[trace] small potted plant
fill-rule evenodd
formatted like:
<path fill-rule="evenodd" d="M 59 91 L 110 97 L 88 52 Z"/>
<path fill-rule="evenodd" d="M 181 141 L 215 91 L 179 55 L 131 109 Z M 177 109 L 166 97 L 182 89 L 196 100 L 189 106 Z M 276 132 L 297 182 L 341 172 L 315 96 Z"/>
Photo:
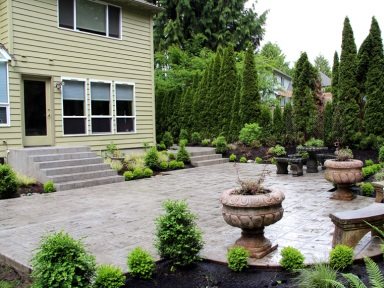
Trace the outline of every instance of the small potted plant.
<path fill-rule="evenodd" d="M 268 171 L 264 169 L 256 180 L 238 180 L 241 187 L 224 191 L 220 199 L 222 204 L 222 214 L 226 223 L 232 226 L 237 227 L 242 229 L 241 237 L 236 241 L 234 246 L 241 246 L 247 249 L 250 253 L 250 257 L 260 259 L 277 248 L 277 245 L 272 246 L 271 241 L 264 237 L 264 227 L 273 224 L 282 218 L 284 210 L 282 207 L 282 202 L 285 198 L 284 193 L 274 188 L 267 188 L 262 185 Z"/>
<path fill-rule="evenodd" d="M 325 161 L 324 166 L 326 167 L 325 174 L 325 179 L 333 183 L 337 188 L 335 192 L 332 195 L 331 199 L 342 200 L 348 201 L 354 199 L 355 196 L 350 189 L 350 186 L 359 182 L 362 180 L 362 172 L 363 162 L 359 160 L 353 159 L 353 154 L 351 150 L 347 148 L 338 149 L 335 153 L 336 155 L 336 159 L 329 159 Z"/>

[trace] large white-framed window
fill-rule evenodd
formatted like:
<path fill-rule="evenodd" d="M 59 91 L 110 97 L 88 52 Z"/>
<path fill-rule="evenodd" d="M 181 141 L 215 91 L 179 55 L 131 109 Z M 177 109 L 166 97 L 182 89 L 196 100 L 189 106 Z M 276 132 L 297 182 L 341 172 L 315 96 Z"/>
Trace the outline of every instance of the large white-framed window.
<path fill-rule="evenodd" d="M 62 78 L 62 101 L 63 129 L 63 135 L 87 135 L 87 108 L 86 85 L 86 80 L 84 79 Z"/>
<path fill-rule="evenodd" d="M 119 82 L 115 82 L 115 113 L 116 129 L 116 133 L 132 133 L 136 132 L 136 124 L 135 101 L 135 86 L 133 83 Z"/>
<path fill-rule="evenodd" d="M 89 33 L 113 38 L 122 39 L 122 8 L 118 6 L 112 5 L 105 2 L 92 0 L 58 0 L 58 23 L 60 28 L 64 28 L 86 33 Z"/>
<path fill-rule="evenodd" d="M 8 57 L 3 56 L 0 52 L 0 127 L 9 126 L 10 126 L 10 110 L 9 91 L 8 58 Z"/>
<path fill-rule="evenodd" d="M 105 81 L 89 80 L 90 88 L 91 110 L 91 134 L 108 134 L 113 132 L 112 121 L 112 81 Z"/>

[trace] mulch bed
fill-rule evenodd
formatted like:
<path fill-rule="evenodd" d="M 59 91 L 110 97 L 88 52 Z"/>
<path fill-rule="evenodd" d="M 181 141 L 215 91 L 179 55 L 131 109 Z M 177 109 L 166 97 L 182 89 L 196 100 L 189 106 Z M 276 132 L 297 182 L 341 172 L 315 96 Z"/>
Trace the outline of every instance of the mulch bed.
<path fill-rule="evenodd" d="M 37 183 L 29 186 L 18 187 L 18 194 L 21 195 L 26 195 L 30 194 L 39 193 L 39 194 L 44 193 L 43 183 Z"/>

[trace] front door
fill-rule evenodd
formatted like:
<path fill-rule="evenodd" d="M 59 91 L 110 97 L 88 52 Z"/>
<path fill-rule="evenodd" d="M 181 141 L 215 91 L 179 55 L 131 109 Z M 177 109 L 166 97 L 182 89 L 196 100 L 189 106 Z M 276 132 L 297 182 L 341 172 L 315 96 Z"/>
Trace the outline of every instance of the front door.
<path fill-rule="evenodd" d="M 50 81 L 42 79 L 24 79 L 23 84 L 24 100 L 23 105 L 24 109 L 24 146 L 47 146 L 52 145 L 51 118 L 50 85 Z"/>

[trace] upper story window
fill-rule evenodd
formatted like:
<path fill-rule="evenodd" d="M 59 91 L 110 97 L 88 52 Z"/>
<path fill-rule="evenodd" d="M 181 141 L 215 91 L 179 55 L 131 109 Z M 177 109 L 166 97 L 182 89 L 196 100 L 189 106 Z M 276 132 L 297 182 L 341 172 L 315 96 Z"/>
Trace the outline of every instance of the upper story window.
<path fill-rule="evenodd" d="M 58 0 L 59 14 L 59 26 L 61 27 L 104 36 L 116 38 L 121 38 L 121 8 L 103 2 L 88 0 Z"/>

